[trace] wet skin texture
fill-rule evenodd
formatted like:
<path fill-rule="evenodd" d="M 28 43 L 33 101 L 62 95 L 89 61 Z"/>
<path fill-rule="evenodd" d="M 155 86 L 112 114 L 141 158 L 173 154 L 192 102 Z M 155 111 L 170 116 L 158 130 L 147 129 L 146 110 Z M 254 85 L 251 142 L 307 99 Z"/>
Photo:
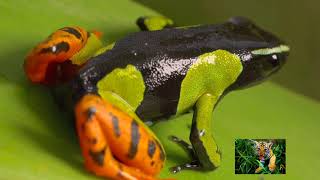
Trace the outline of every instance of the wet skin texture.
<path fill-rule="evenodd" d="M 225 23 L 216 25 L 208 25 L 185 28 L 166 29 L 159 31 L 147 31 L 134 33 L 116 42 L 112 50 L 91 59 L 79 73 L 73 83 L 74 96 L 76 100 L 86 93 L 97 93 L 96 85 L 99 80 L 116 68 L 124 68 L 127 64 L 132 64 L 142 73 L 146 88 L 144 94 L 144 98 L 140 105 L 136 110 L 137 115 L 143 120 L 151 120 L 176 114 L 177 106 L 179 98 L 181 83 L 190 67 L 197 59 L 199 55 L 221 49 L 237 54 L 241 59 L 243 70 L 236 82 L 229 87 L 226 92 L 239 88 L 243 88 L 261 81 L 280 68 L 284 63 L 287 53 L 275 54 L 278 58 L 276 59 L 269 55 L 255 55 L 250 52 L 253 50 L 263 48 L 272 48 L 284 43 L 271 34 L 261 29 L 246 19 L 238 18 L 234 18 Z"/>
<path fill-rule="evenodd" d="M 271 34 L 261 29 L 245 18 L 235 17 L 223 24 L 173 28 L 173 21 L 164 17 L 141 17 L 137 22 L 143 32 L 134 33 L 114 43 L 104 47 L 99 39 L 102 33 L 96 32 L 90 33 L 79 27 L 68 27 L 58 30 L 49 36 L 46 40 L 39 44 L 28 54 L 24 66 L 26 73 L 31 82 L 51 86 L 61 85 L 66 82 L 72 89 L 67 94 L 72 93 L 77 131 L 86 169 L 99 176 L 117 179 L 138 179 L 153 180 L 163 167 L 165 160 L 165 152 L 160 142 L 153 133 L 143 122 L 181 114 L 193 108 L 194 111 L 190 133 L 190 141 L 192 146 L 177 137 L 171 139 L 187 150 L 191 158 L 191 162 L 171 168 L 172 172 L 178 172 L 183 169 L 212 170 L 219 167 L 221 159 L 219 148 L 213 138 L 213 134 L 211 129 L 213 120 L 212 112 L 218 102 L 227 92 L 237 89 L 245 88 L 260 82 L 279 70 L 284 63 L 289 50 L 288 46 Z"/>

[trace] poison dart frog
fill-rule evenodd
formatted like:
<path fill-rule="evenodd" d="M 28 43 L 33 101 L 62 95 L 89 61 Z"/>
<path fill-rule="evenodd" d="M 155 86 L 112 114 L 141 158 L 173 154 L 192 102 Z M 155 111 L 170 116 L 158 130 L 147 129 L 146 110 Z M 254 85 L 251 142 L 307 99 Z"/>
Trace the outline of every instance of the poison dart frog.
<path fill-rule="evenodd" d="M 185 169 L 210 171 L 218 167 L 221 161 L 221 154 L 215 141 L 211 130 L 213 110 L 218 101 L 230 91 L 245 88 L 260 82 L 279 70 L 285 62 L 289 52 L 289 47 L 282 41 L 272 34 L 260 28 L 251 21 L 243 17 L 234 17 L 221 24 L 180 27 L 175 27 L 173 21 L 165 17 L 141 17 L 136 21 L 142 31 L 133 33 L 105 47 L 101 41 L 101 33 L 96 31 L 89 32 L 79 27 L 67 27 L 57 30 L 44 41 L 40 43 L 27 55 L 24 65 L 25 72 L 29 80 L 33 83 L 54 87 L 65 83 L 70 84 L 70 91 L 73 99 L 76 128 L 84 160 L 85 168 L 96 175 L 113 179 L 154 179 L 163 167 L 166 157 L 164 149 L 156 135 L 150 130 L 146 123 L 155 121 L 160 118 L 181 115 L 190 109 L 194 111 L 190 133 L 190 144 L 172 135 L 171 140 L 177 143 L 190 154 L 190 162 L 172 168 L 173 173 Z"/>

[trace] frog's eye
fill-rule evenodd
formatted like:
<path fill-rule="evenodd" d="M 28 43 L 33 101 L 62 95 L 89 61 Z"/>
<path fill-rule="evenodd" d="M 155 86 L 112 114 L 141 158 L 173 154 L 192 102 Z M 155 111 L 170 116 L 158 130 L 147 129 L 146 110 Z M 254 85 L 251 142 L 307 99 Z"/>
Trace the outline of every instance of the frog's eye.
<path fill-rule="evenodd" d="M 280 62 L 279 60 L 279 56 L 277 54 L 273 54 L 269 56 L 271 56 L 271 57 L 269 61 L 269 63 L 270 63 L 272 67 L 276 67 L 279 66 Z"/>
<path fill-rule="evenodd" d="M 24 68 L 26 73 L 28 77 L 32 82 L 37 83 L 52 85 L 57 83 L 57 82 L 66 80 L 79 66 L 77 65 L 73 65 L 70 59 L 85 46 L 90 35 L 91 34 L 79 27 L 66 27 L 56 31 L 50 35 L 47 39 L 37 45 L 27 56 L 24 64 Z"/>
<path fill-rule="evenodd" d="M 278 60 L 278 56 L 275 54 L 274 54 L 271 56 L 273 60 Z"/>
<path fill-rule="evenodd" d="M 43 54 L 49 53 L 58 54 L 62 52 L 68 52 L 70 48 L 70 46 L 67 42 L 61 41 L 63 42 L 60 42 L 51 46 L 50 46 L 46 48 L 42 48 L 40 52 L 38 53 L 40 54 L 44 53 Z"/>

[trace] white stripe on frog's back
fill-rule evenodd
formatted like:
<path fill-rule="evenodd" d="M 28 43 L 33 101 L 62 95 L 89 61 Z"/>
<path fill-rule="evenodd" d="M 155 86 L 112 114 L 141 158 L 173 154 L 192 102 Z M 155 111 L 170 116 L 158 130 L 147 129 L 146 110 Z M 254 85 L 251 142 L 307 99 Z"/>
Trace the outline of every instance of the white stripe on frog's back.
<path fill-rule="evenodd" d="M 289 46 L 285 45 L 279 45 L 279 46 L 271 48 L 265 48 L 261 49 L 253 50 L 251 53 L 255 55 L 268 55 L 278 53 L 288 52 L 290 50 Z"/>

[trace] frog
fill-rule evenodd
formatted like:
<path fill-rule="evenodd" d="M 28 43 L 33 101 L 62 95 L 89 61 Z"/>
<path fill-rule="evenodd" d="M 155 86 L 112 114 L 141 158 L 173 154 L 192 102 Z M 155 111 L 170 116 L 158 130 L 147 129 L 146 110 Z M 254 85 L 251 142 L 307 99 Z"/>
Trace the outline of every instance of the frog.
<path fill-rule="evenodd" d="M 186 151 L 190 157 L 189 162 L 172 167 L 171 172 L 177 173 L 183 170 L 213 171 L 221 165 L 221 152 L 214 138 L 212 128 L 215 120 L 213 113 L 219 101 L 227 94 L 235 90 L 247 88 L 259 84 L 283 67 L 289 54 L 289 46 L 272 33 L 264 30 L 247 18 L 243 17 L 233 17 L 225 22 L 216 24 L 187 26 L 179 27 L 169 18 L 161 16 L 144 16 L 137 19 L 136 23 L 142 31 L 132 33 L 112 43 L 106 45 L 102 44 L 102 33 L 98 31 L 87 31 L 80 27 L 64 27 L 56 31 L 30 51 L 24 62 L 24 70 L 27 78 L 31 83 L 47 86 L 51 88 L 65 84 L 69 84 L 72 99 L 75 123 L 85 167 L 90 172 L 102 177 L 114 179 L 156 179 L 164 165 L 166 157 L 165 149 L 149 125 L 162 119 L 171 119 L 193 110 L 189 137 L 190 143 L 173 135 L 169 138 Z"/>

